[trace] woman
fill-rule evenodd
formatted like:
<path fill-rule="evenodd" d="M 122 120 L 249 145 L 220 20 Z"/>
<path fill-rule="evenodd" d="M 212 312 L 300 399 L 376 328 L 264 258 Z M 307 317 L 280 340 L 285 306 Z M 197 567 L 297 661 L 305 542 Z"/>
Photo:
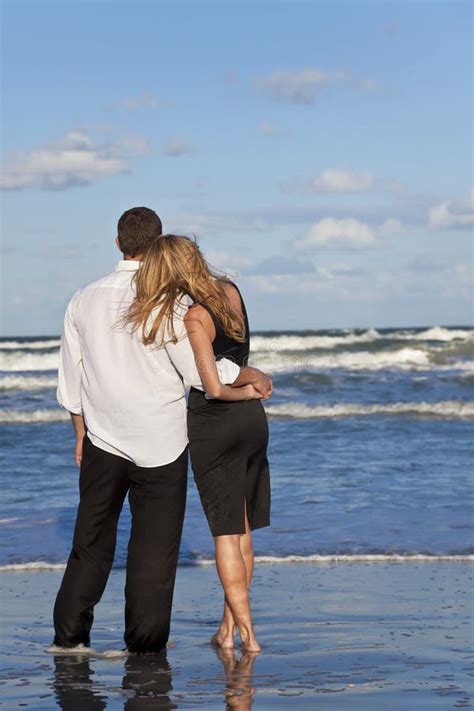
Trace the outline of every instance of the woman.
<path fill-rule="evenodd" d="M 259 653 L 260 647 L 254 633 L 248 593 L 252 577 L 254 560 L 251 536 L 251 530 L 269 525 L 270 495 L 269 473 L 267 457 L 268 428 L 260 393 L 250 385 L 235 388 L 220 384 L 214 359 L 231 358 L 240 366 L 246 366 L 249 352 L 249 328 L 245 307 L 237 287 L 232 282 L 213 274 L 195 242 L 185 236 L 165 235 L 157 239 L 147 253 L 136 276 L 136 297 L 126 317 L 135 329 L 141 329 L 145 344 L 160 343 L 160 334 L 167 330 L 174 338 L 173 319 L 177 303 L 182 304 L 186 294 L 193 302 L 184 319 L 205 393 L 191 388 L 188 405 L 188 432 L 192 465 L 203 508 L 215 543 L 217 571 L 225 593 L 224 610 L 218 631 L 211 639 L 219 647 L 232 649 L 237 626 L 245 651 Z"/>

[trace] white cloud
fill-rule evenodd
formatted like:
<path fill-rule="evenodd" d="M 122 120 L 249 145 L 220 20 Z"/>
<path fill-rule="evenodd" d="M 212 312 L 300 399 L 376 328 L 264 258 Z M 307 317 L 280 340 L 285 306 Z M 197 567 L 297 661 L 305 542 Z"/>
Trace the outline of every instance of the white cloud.
<path fill-rule="evenodd" d="M 309 105 L 313 103 L 322 90 L 338 84 L 348 84 L 362 91 L 373 91 L 376 83 L 370 79 L 352 79 L 347 71 L 343 69 L 332 71 L 327 71 L 316 68 L 308 68 L 300 71 L 278 71 L 257 79 L 256 87 L 259 92 L 270 96 L 276 99 L 289 102 Z"/>
<path fill-rule="evenodd" d="M 383 237 L 384 236 L 400 234 L 405 234 L 406 230 L 405 226 L 401 222 L 401 221 L 395 218 L 387 218 L 383 223 L 379 225 L 376 229 L 378 235 Z"/>
<path fill-rule="evenodd" d="M 171 214 L 168 219 L 171 231 L 183 232 L 185 234 L 194 234 L 199 237 L 211 233 L 224 234 L 228 232 L 257 232 L 266 231 L 270 228 L 265 221 L 257 217 L 249 217 L 245 215 L 208 213 L 179 212 Z"/>
<path fill-rule="evenodd" d="M 302 258 L 295 258 L 292 256 L 273 255 L 268 257 L 257 263 L 246 272 L 262 276 L 267 275 L 299 275 L 303 274 L 314 273 L 315 267 L 311 260 L 306 257 Z"/>
<path fill-rule="evenodd" d="M 142 156 L 150 153 L 150 145 L 147 140 L 139 136 L 129 136 L 119 139 L 115 144 L 115 150 L 126 152 L 130 154 Z"/>
<path fill-rule="evenodd" d="M 319 175 L 309 179 L 299 178 L 292 179 L 282 184 L 281 188 L 284 193 L 339 193 L 366 192 L 374 188 L 375 184 L 375 180 L 374 176 L 367 172 L 360 172 L 341 169 L 335 169 L 323 170 Z"/>
<path fill-rule="evenodd" d="M 264 294 L 299 293 L 312 293 L 320 290 L 321 286 L 316 277 L 316 274 L 312 275 L 300 275 L 296 276 L 291 274 L 271 274 L 269 275 L 252 275 L 242 277 L 242 281 L 251 285 L 259 292 Z"/>
<path fill-rule="evenodd" d="M 253 286 L 257 292 L 268 294 L 308 294 L 317 293 L 323 295 L 332 295 L 338 300 L 350 297 L 357 298 L 358 289 L 354 289 L 354 284 L 360 284 L 361 280 L 366 280 L 367 272 L 363 269 L 350 267 L 344 264 L 335 264 L 331 266 L 313 266 L 305 272 L 280 271 L 272 273 L 256 273 L 244 274 L 240 276 L 241 281 Z"/>
<path fill-rule="evenodd" d="M 22 189 L 36 187 L 44 189 L 63 189 L 78 185 L 89 185 L 116 174 L 130 172 L 130 158 L 150 152 L 147 142 L 139 137 L 127 137 L 110 141 L 96 141 L 88 131 L 74 129 L 55 141 L 33 150 L 9 154 L 2 165 L 0 185 L 1 189 Z"/>
<path fill-rule="evenodd" d="M 471 302 L 472 282 L 471 270 L 468 264 L 460 263 L 442 267 L 420 281 L 420 272 L 388 266 L 384 268 L 373 269 L 336 263 L 325 266 L 316 266 L 313 273 L 292 274 L 288 273 L 271 273 L 267 274 L 245 273 L 239 276 L 240 283 L 246 288 L 252 288 L 258 293 L 268 295 L 308 295 L 317 294 L 320 299 L 328 299 L 335 305 L 340 302 L 352 303 L 358 301 L 373 305 L 374 300 L 389 302 L 394 299 L 403 299 L 412 298 L 414 304 L 421 294 L 423 299 L 431 298 L 434 304 L 440 304 L 440 299 L 448 298 L 461 299 L 467 303 Z"/>
<path fill-rule="evenodd" d="M 195 147 L 188 141 L 182 137 L 177 136 L 169 139 L 164 145 L 162 149 L 163 155 L 170 157 L 179 157 L 185 155 L 189 155 L 195 153 Z"/>
<path fill-rule="evenodd" d="M 211 266 L 217 267 L 219 269 L 228 272 L 233 272 L 236 270 L 247 269 L 255 265 L 255 260 L 249 256 L 236 254 L 232 254 L 217 250 L 209 249 L 211 250 L 205 250 L 204 256 Z"/>
<path fill-rule="evenodd" d="M 469 196 L 445 201 L 431 207 L 428 212 L 429 226 L 434 229 L 471 229 L 474 223 L 474 188 Z"/>
<path fill-rule="evenodd" d="M 274 135 L 278 133 L 278 130 L 275 125 L 268 121 L 262 121 L 259 125 L 258 129 L 259 133 L 263 134 L 264 135 L 270 136 Z"/>
<path fill-rule="evenodd" d="M 380 179 L 365 171 L 355 171 L 342 168 L 330 168 L 313 177 L 294 177 L 280 184 L 281 192 L 289 194 L 332 194 L 343 193 L 384 192 L 397 194 L 406 192 L 404 186 L 392 179 Z"/>
<path fill-rule="evenodd" d="M 377 240 L 375 230 L 366 223 L 360 221 L 354 218 L 339 219 L 330 217 L 327 217 L 313 224 L 302 238 L 294 242 L 294 245 L 297 250 L 304 251 L 309 249 L 328 248 L 344 248 L 355 249 L 375 246 Z"/>
<path fill-rule="evenodd" d="M 162 109 L 166 108 L 170 105 L 166 100 L 160 99 L 150 92 L 143 92 L 135 96 L 123 98 L 118 105 L 119 108 L 127 111 L 134 112 L 145 109 Z"/>
<path fill-rule="evenodd" d="M 354 79 L 353 82 L 354 87 L 362 91 L 369 93 L 373 92 L 377 89 L 377 85 L 375 80 L 367 78 L 363 78 L 361 79 Z"/>

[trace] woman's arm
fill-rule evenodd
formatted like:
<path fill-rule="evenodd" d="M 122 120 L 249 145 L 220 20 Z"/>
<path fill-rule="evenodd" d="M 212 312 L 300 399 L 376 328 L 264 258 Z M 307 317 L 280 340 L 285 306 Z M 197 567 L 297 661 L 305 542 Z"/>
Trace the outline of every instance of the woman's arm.
<path fill-rule="evenodd" d="M 254 399 L 260 399 L 262 395 L 251 385 L 245 385 L 241 387 L 232 387 L 221 384 L 219 379 L 212 345 L 211 336 L 205 325 L 206 317 L 211 319 L 205 310 L 199 306 L 193 306 L 184 317 L 184 321 L 200 377 L 206 393 L 216 399 L 231 401 Z"/>

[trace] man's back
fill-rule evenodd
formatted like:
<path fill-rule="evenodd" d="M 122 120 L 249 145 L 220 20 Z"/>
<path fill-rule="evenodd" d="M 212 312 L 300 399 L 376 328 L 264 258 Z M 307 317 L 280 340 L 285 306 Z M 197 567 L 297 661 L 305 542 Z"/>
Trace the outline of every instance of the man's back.
<path fill-rule="evenodd" d="M 134 296 L 133 277 L 139 265 L 138 261 L 122 260 L 115 272 L 82 288 L 71 300 L 66 315 L 59 375 L 58 400 L 69 411 L 83 414 L 91 441 L 101 449 L 130 459 L 140 466 L 157 466 L 173 461 L 186 446 L 187 440 L 185 419 L 186 407 L 183 381 L 164 347 L 144 346 L 138 333 L 133 334 L 120 322 Z"/>

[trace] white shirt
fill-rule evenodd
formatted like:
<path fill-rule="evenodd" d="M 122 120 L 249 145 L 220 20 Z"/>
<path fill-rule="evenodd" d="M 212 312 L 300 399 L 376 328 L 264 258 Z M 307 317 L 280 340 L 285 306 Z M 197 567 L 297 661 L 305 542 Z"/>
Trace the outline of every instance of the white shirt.
<path fill-rule="evenodd" d="M 135 295 L 132 279 L 141 262 L 137 261 L 122 260 L 113 273 L 84 287 L 75 294 L 67 308 L 61 345 L 57 396 L 59 403 L 71 413 L 83 415 L 90 439 L 97 447 L 132 461 L 142 467 L 160 466 L 174 461 L 183 451 L 187 443 L 185 388 L 183 378 L 190 385 L 203 390 L 182 317 L 187 309 L 187 303 L 177 306 L 179 313 L 174 319 L 174 327 L 179 340 L 176 344 L 168 342 L 163 346 L 144 346 L 139 335 L 120 325 L 120 320 Z M 222 384 L 233 383 L 241 370 L 234 362 L 224 359 L 216 363 Z"/>

